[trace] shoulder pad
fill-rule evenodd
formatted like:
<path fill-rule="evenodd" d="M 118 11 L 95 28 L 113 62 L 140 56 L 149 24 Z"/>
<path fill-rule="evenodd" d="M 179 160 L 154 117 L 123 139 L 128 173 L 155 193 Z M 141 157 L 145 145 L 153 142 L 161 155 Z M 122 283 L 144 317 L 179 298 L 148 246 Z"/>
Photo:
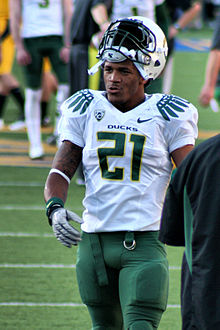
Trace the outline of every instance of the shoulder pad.
<path fill-rule="evenodd" d="M 71 97 L 70 97 L 68 101 L 69 101 L 68 109 L 72 108 L 72 112 L 75 112 L 80 111 L 80 115 L 81 114 L 85 113 L 91 102 L 94 98 L 93 94 L 87 89 L 85 89 L 77 92 Z"/>
<path fill-rule="evenodd" d="M 178 112 L 185 112 L 186 109 L 190 107 L 189 106 L 190 102 L 177 96 L 173 95 L 163 95 L 163 96 L 156 104 L 159 111 L 165 120 L 170 121 L 170 118 L 168 117 L 179 117 L 178 114 Z"/>

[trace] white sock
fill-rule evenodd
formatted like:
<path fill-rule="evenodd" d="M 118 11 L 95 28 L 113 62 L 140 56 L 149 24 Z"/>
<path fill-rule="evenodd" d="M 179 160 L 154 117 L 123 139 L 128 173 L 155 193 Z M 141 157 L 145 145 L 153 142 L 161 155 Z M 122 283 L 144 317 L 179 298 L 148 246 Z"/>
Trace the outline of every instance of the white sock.
<path fill-rule="evenodd" d="M 59 121 L 61 117 L 62 113 L 61 114 L 61 109 L 60 109 L 62 104 L 69 96 L 69 86 L 65 84 L 62 84 L 58 85 L 58 88 L 56 96 L 57 107 L 56 108 L 56 115 L 55 119 L 54 134 L 56 136 L 58 136 L 58 127 Z"/>
<path fill-rule="evenodd" d="M 32 90 L 34 89 L 27 88 L 25 91 L 25 117 L 30 148 L 29 153 L 30 157 L 33 158 L 37 157 L 41 154 L 43 154 L 43 148 L 41 140 L 41 124 L 40 107 L 41 93 L 41 89 L 37 90 Z"/>

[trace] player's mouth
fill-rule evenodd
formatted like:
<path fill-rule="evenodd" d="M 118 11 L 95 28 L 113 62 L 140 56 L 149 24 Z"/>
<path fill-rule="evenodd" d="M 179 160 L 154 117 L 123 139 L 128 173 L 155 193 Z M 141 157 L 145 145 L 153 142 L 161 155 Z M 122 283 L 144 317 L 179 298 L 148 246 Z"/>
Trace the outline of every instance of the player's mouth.
<path fill-rule="evenodd" d="M 116 86 L 112 85 L 113 86 L 107 86 L 107 88 L 106 88 L 108 93 L 112 94 L 119 93 L 120 92 L 120 88 Z"/>

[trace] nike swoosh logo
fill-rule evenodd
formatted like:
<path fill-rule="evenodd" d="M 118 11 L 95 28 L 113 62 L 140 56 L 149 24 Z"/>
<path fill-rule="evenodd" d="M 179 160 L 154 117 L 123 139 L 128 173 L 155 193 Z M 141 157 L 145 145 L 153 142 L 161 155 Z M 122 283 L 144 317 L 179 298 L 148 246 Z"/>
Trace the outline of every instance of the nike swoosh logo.
<path fill-rule="evenodd" d="M 147 122 L 148 121 L 152 119 L 152 118 L 147 119 L 143 120 L 142 121 L 139 117 L 137 120 L 138 124 L 139 123 Z"/>

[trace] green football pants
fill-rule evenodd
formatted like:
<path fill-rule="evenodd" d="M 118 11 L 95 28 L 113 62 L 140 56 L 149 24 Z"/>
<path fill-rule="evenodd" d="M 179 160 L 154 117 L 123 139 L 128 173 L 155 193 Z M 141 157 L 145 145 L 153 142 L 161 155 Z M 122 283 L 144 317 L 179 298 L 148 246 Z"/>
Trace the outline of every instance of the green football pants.
<path fill-rule="evenodd" d="M 150 232 L 121 232 L 90 234 L 83 232 L 81 241 L 78 249 L 76 270 L 79 289 L 83 303 L 87 305 L 92 320 L 93 330 L 121 329 L 138 330 L 148 330 L 157 329 L 163 312 L 166 308 L 168 295 L 168 263 L 164 246 L 158 239 L 158 232 L 148 231 Z"/>
<path fill-rule="evenodd" d="M 23 68 L 26 80 L 26 87 L 33 89 L 37 89 L 41 87 L 42 67 L 44 57 L 49 57 L 52 68 L 55 73 L 58 80 L 59 84 L 68 84 L 68 68 L 67 64 L 62 61 L 60 57 L 60 51 L 63 46 L 62 36 L 44 36 L 42 37 L 28 38 L 24 38 L 24 43 L 26 48 L 30 54 L 32 59 L 31 63 L 29 65 L 23 66 Z"/>

